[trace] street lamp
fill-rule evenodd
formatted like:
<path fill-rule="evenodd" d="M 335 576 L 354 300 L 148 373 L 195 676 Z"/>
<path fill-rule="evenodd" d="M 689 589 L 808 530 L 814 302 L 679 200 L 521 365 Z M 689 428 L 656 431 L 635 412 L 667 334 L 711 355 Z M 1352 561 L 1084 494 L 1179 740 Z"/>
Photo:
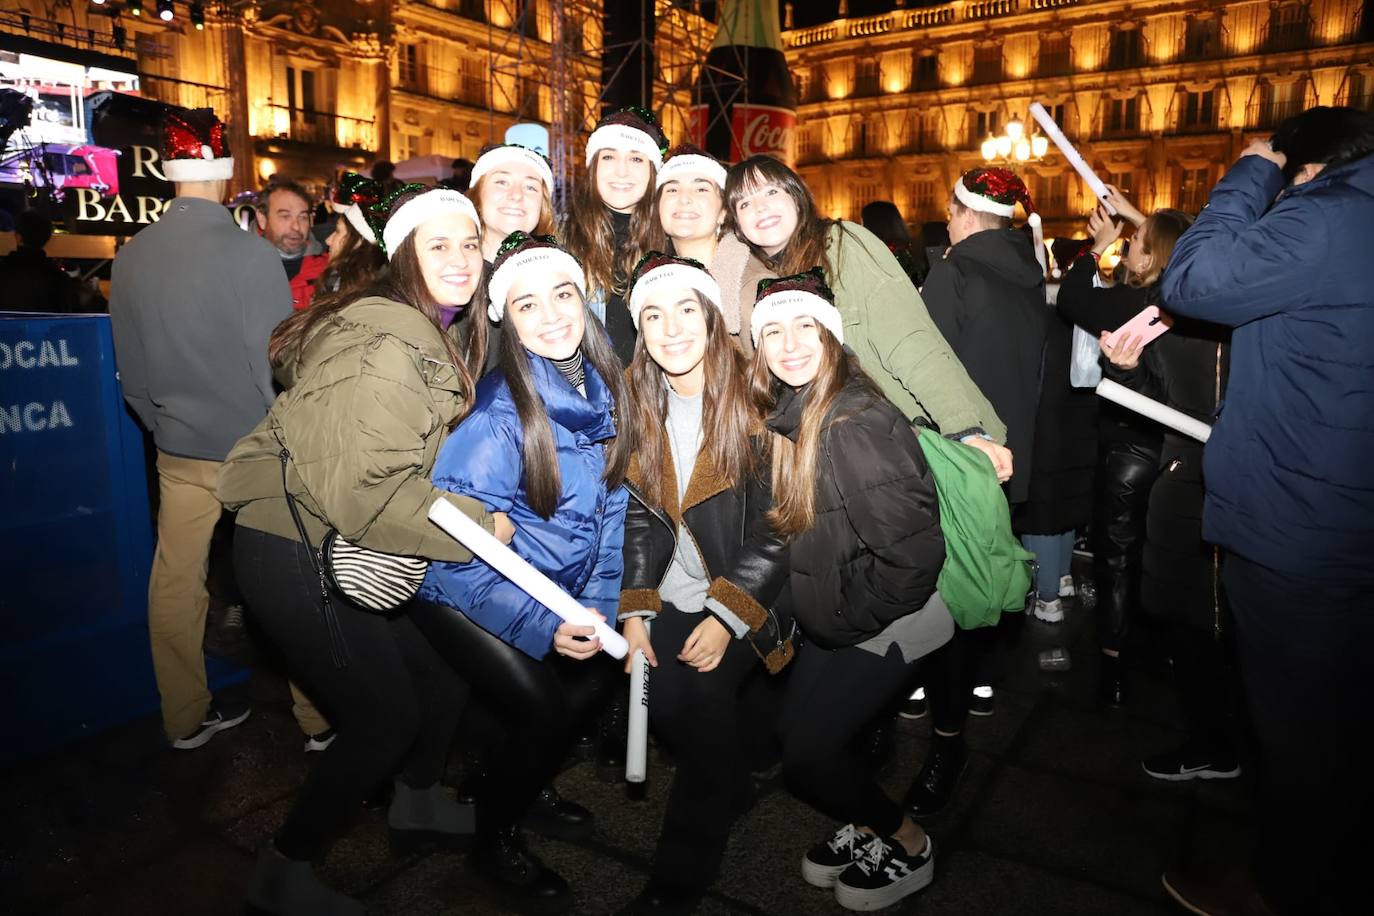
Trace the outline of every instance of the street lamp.
<path fill-rule="evenodd" d="M 1008 160 L 1023 162 L 1042 159 L 1048 151 L 1048 138 L 1038 132 L 1027 136 L 1024 123 L 1018 118 L 1014 117 L 1005 125 L 1003 134 L 995 136 L 990 134 L 981 144 L 981 151 L 985 161 Z"/>

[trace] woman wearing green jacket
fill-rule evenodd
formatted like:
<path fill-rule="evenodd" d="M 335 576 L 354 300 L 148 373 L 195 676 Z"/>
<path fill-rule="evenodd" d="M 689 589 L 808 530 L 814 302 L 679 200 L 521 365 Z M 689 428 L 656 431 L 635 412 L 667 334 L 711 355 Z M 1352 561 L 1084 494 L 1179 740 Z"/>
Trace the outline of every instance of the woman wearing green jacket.
<path fill-rule="evenodd" d="M 730 168 L 725 190 L 727 223 L 779 276 L 795 275 L 820 264 L 843 320 L 845 342 L 889 399 L 907 418 L 928 417 L 946 434 L 986 453 L 1004 482 L 1012 473 L 1012 454 L 1004 447 L 1005 427 L 932 321 L 914 285 L 883 242 L 863 227 L 847 221 L 822 219 L 813 197 L 801 178 L 787 166 L 768 156 L 753 156 Z M 755 290 L 741 291 L 741 327 L 748 327 Z"/>
<path fill-rule="evenodd" d="M 238 510 L 234 566 L 251 615 L 286 661 L 290 675 L 323 708 L 338 736 L 316 760 L 283 827 L 259 856 L 247 902 L 259 911 L 288 916 L 311 913 L 362 914 L 362 905 L 320 883 L 310 868 L 349 824 L 367 794 L 382 780 L 400 771 L 388 822 L 395 834 L 453 837 L 473 832 L 472 811 L 445 797 L 438 783 L 449 744 L 467 697 L 467 688 L 403 613 L 382 616 L 355 607 L 337 595 L 325 606 L 311 557 L 330 527 L 350 542 L 385 553 L 462 562 L 471 558 L 465 549 L 426 519 L 428 507 L 442 494 L 428 480 L 439 445 L 470 407 L 474 373 L 484 360 L 485 321 L 477 321 L 464 345 L 453 322 L 473 298 L 482 274 L 480 224 L 471 202 L 455 191 L 404 190 L 392 205 L 383 236 L 390 263 L 390 278 L 371 294 L 311 311 L 311 319 L 281 326 L 268 349 L 282 392 L 261 424 L 233 448 L 221 471 L 218 495 L 229 508 Z M 514 529 L 470 498 L 441 495 L 506 541 Z M 300 511 L 304 543 L 285 499 L 288 490 Z"/>

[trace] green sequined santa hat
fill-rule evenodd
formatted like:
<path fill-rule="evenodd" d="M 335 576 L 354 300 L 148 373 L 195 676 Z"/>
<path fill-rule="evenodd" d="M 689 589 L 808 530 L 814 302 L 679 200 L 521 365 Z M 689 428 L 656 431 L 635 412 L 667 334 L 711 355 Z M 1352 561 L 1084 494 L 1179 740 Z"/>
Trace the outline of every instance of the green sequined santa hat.
<path fill-rule="evenodd" d="M 751 336 L 756 347 L 763 327 L 771 322 L 784 323 L 803 315 L 811 316 L 824 327 L 843 345 L 844 339 L 841 315 L 834 304 L 834 294 L 825 281 L 823 269 L 814 267 L 804 273 L 773 280 L 759 280 L 757 296 L 751 316 Z"/>
<path fill-rule="evenodd" d="M 353 172 L 346 172 L 341 178 L 331 198 L 331 207 L 334 212 L 343 215 L 355 231 L 371 244 L 377 245 L 382 233 L 384 218 L 378 209 L 384 193 L 380 183 L 366 176 Z"/>
<path fill-rule="evenodd" d="M 720 309 L 721 291 L 718 284 L 709 274 L 703 264 L 693 259 L 674 257 L 658 251 L 652 251 L 641 258 L 633 273 L 627 303 L 634 325 L 638 330 L 640 313 L 648 297 L 660 289 L 695 290 Z"/>
<path fill-rule="evenodd" d="M 693 144 L 683 143 L 669 151 L 656 177 L 656 187 L 660 188 L 669 180 L 682 180 L 689 177 L 702 177 L 712 181 L 723 191 L 727 175 L 726 169 L 717 159 Z"/>
<path fill-rule="evenodd" d="M 585 272 L 575 258 L 559 245 L 555 237 L 548 235 L 532 236 L 520 230 L 507 236 L 499 247 L 488 286 L 489 303 L 488 312 L 490 319 L 495 322 L 501 321 L 505 311 L 507 297 L 516 278 L 527 269 L 546 274 L 551 271 L 561 271 L 567 274 L 585 300 L 586 292 Z"/>
<path fill-rule="evenodd" d="M 388 214 L 382 235 L 383 247 L 389 260 L 393 258 L 397 249 L 417 227 L 433 217 L 447 213 L 456 213 L 470 219 L 474 224 L 476 235 L 481 236 L 481 222 L 473 203 L 462 193 L 443 187 L 429 188 L 423 184 L 413 183 L 401 187 L 385 198 L 379 208 Z"/>
<path fill-rule="evenodd" d="M 590 166 L 596 154 L 606 148 L 624 151 L 638 151 L 650 159 L 656 169 L 663 165 L 663 158 L 669 147 L 668 139 L 661 129 L 655 116 L 645 108 L 633 107 L 624 108 L 602 118 L 590 136 L 586 148 L 586 164 Z"/>

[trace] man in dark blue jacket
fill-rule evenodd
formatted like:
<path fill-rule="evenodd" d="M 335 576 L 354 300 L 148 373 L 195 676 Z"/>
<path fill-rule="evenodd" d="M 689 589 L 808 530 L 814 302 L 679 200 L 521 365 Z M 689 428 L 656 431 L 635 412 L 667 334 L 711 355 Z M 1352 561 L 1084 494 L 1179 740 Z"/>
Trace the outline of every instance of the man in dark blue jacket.
<path fill-rule="evenodd" d="M 1347 912 L 1365 868 L 1373 781 L 1368 775 L 1370 705 L 1374 655 L 1374 115 L 1348 109 L 1314 108 L 1284 123 L 1271 141 L 1254 141 L 1213 191 L 1207 207 L 1177 245 L 1162 284 L 1167 310 L 1235 328 L 1228 395 L 1203 457 L 1207 492 L 1203 534 L 1228 552 L 1222 576 L 1233 611 L 1238 655 L 1264 766 L 1263 826 L 1252 885 L 1231 881 L 1227 888 L 1168 874 L 1165 887 L 1195 912 Z"/>

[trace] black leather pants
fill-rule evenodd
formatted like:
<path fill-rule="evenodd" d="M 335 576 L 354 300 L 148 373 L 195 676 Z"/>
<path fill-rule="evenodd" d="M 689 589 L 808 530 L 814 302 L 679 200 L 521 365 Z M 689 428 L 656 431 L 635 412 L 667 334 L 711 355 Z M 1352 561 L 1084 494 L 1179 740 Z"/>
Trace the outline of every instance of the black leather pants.
<path fill-rule="evenodd" d="M 1146 515 L 1151 487 L 1159 474 L 1160 448 L 1107 441 L 1099 449 L 1092 527 L 1093 570 L 1097 593 L 1099 643 L 1103 650 L 1120 650 L 1127 637 L 1130 621 L 1139 605 L 1140 579 Z"/>

